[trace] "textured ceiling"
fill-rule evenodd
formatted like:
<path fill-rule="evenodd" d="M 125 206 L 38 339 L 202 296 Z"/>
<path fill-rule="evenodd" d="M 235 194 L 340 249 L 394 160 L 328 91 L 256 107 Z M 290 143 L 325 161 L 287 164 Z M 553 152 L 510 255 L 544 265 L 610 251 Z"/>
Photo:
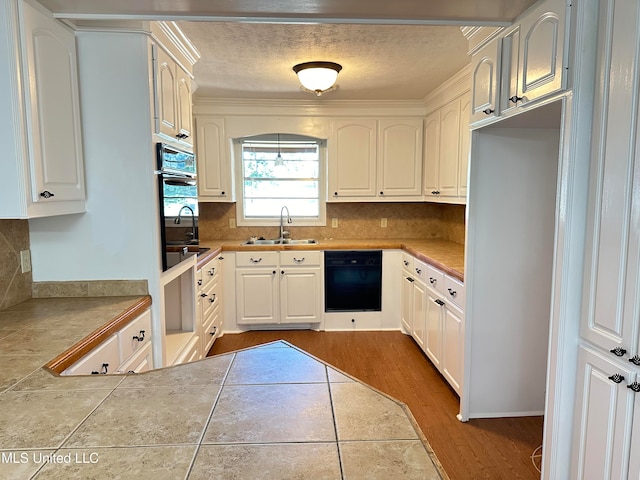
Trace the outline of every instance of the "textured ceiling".
<path fill-rule="evenodd" d="M 460 32 L 458 25 L 507 25 L 537 0 L 38 0 L 59 18 L 77 19 L 148 19 L 177 20 L 202 55 L 194 71 L 199 88 L 195 95 L 225 98 L 309 99 L 312 94 L 301 92 L 291 67 L 300 62 L 316 60 L 336 61 L 344 67 L 338 78 L 339 89 L 321 98 L 340 99 L 413 100 L 422 98 L 467 63 L 467 43 Z"/>
<path fill-rule="evenodd" d="M 179 22 L 180 26 L 203 56 L 193 69 L 198 87 L 196 96 L 227 98 L 308 99 L 314 95 L 302 91 L 292 67 L 296 64 L 308 61 L 333 61 L 341 64 L 343 68 L 338 77 L 338 90 L 324 94 L 323 98 L 339 100 L 417 100 L 423 97 L 469 62 L 467 54 L 468 43 L 457 26 L 404 26 L 349 24 L 295 24 Z"/>

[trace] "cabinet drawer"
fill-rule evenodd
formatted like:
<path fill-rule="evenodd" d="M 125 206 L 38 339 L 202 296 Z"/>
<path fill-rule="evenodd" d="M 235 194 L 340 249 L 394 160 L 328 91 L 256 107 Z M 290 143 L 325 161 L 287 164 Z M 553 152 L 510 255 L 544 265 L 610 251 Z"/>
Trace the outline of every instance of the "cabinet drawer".
<path fill-rule="evenodd" d="M 203 307 L 203 316 L 205 317 L 216 307 L 220 304 L 221 298 L 219 284 L 218 282 L 215 282 L 209 290 L 200 293 Z"/>
<path fill-rule="evenodd" d="M 440 293 L 445 293 L 445 275 L 439 270 L 435 268 L 430 265 L 426 265 L 425 283 L 435 290 Z"/>
<path fill-rule="evenodd" d="M 402 260 L 402 268 L 406 270 L 412 274 L 414 273 L 414 257 L 408 254 L 403 252 L 401 260 Z"/>
<path fill-rule="evenodd" d="M 266 251 L 259 252 L 236 252 L 236 267 L 272 267 L 277 266 L 279 257 L 277 251 L 272 252 Z"/>
<path fill-rule="evenodd" d="M 198 335 L 194 335 L 187 344 L 173 364 L 175 365 L 180 364 L 187 363 L 196 360 L 200 358 L 201 349 L 200 338 Z"/>
<path fill-rule="evenodd" d="M 444 296 L 450 301 L 454 304 L 463 309 L 464 309 L 465 299 L 465 288 L 463 283 L 456 279 L 445 275 L 444 284 L 445 289 L 444 292 Z"/>
<path fill-rule="evenodd" d="M 428 265 L 420 260 L 414 259 L 413 269 L 412 273 L 424 283 L 427 284 L 428 282 L 428 268 L 427 270 Z"/>
<path fill-rule="evenodd" d="M 134 353 L 150 343 L 151 333 L 151 311 L 147 310 L 118 332 L 118 338 L 120 353 L 120 363 L 126 362 Z"/>
<path fill-rule="evenodd" d="M 201 284 L 202 289 L 207 290 L 211 287 L 209 286 L 218 279 L 220 270 L 217 259 L 214 259 L 205 265 L 199 272 L 201 280 Z"/>
<path fill-rule="evenodd" d="M 63 372 L 63 375 L 77 375 L 106 374 L 115 373 L 118 369 L 119 365 L 118 342 L 117 334 L 115 334 L 90 352 L 77 362 Z"/>
<path fill-rule="evenodd" d="M 282 251 L 280 254 L 280 262 L 281 266 L 319 266 L 321 261 L 321 251 Z"/>
<path fill-rule="evenodd" d="M 132 358 L 125 363 L 118 369 L 118 373 L 140 373 L 151 370 L 153 368 L 152 353 L 152 348 L 151 343 L 147 343 L 144 347 L 134 354 Z"/>

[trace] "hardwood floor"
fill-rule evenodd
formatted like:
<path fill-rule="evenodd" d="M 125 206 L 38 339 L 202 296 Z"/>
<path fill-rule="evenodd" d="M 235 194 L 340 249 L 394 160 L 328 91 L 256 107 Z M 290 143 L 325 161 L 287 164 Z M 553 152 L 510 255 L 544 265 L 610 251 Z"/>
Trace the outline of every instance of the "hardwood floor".
<path fill-rule="evenodd" d="M 208 355 L 215 355 L 276 340 L 284 340 L 349 374 L 407 404 L 446 471 L 452 480 L 483 479 L 495 480 L 536 479 L 540 476 L 529 457 L 542 442 L 543 418 L 537 417 L 486 419 L 475 419 L 463 424 L 456 419 L 460 400 L 410 337 L 398 332 L 318 332 L 302 330 L 297 331 L 256 331 L 239 334 L 226 334 L 216 342 Z"/>

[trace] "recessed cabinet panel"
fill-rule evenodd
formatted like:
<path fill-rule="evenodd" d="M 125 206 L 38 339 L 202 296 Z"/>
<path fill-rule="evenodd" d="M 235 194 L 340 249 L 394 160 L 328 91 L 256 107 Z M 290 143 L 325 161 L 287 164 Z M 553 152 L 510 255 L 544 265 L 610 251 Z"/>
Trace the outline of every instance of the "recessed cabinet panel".
<path fill-rule="evenodd" d="M 417 279 L 413 284 L 413 308 L 412 331 L 412 336 L 424 351 L 426 328 L 426 303 L 427 299 L 426 294 L 426 285 Z"/>
<path fill-rule="evenodd" d="M 192 103 L 191 80 L 187 74 L 179 68 L 177 68 L 178 81 L 177 86 L 178 118 L 177 133 L 181 139 L 188 139 L 192 133 Z"/>
<path fill-rule="evenodd" d="M 450 305 L 448 305 L 444 313 L 443 324 L 443 347 L 444 351 L 442 356 L 443 370 L 443 374 L 447 379 L 456 392 L 460 393 L 462 376 L 462 355 L 464 338 L 462 328 L 462 311 Z"/>
<path fill-rule="evenodd" d="M 352 197 L 370 197 L 376 195 L 376 164 L 377 152 L 376 135 L 377 121 L 364 119 L 345 119 L 332 122 L 331 131 L 331 137 L 328 142 L 329 170 L 329 198 Z"/>
<path fill-rule="evenodd" d="M 442 357 L 442 342 L 444 303 L 440 304 L 441 300 L 440 295 L 431 288 L 427 288 L 425 309 L 426 313 L 426 327 L 425 352 L 434 365 L 439 369 Z"/>
<path fill-rule="evenodd" d="M 277 284 L 278 277 L 277 272 L 270 269 L 244 269 L 236 271 L 236 292 L 238 315 L 237 324 L 268 323 L 279 323 L 279 315 L 278 306 L 279 302 Z"/>
<path fill-rule="evenodd" d="M 497 116 L 497 91 L 499 43 L 494 41 L 489 43 L 473 55 L 472 62 L 472 109 L 471 107 L 472 120 L 474 122 Z"/>

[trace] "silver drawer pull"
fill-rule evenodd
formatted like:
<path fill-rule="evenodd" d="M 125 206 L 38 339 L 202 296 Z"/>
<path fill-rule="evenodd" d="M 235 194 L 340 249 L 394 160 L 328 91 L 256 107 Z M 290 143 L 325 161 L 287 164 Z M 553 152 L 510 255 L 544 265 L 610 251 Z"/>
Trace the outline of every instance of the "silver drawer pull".
<path fill-rule="evenodd" d="M 300 259 L 298 259 L 294 257 L 293 259 L 297 264 L 301 264 L 302 263 L 305 261 L 305 257 L 303 257 Z"/>
<path fill-rule="evenodd" d="M 458 293 L 450 288 L 448 288 L 448 290 L 449 294 L 453 297 L 456 297 L 457 294 Z"/>
<path fill-rule="evenodd" d="M 262 260 L 262 258 L 261 257 L 257 259 L 255 259 L 252 257 L 251 256 L 250 260 L 252 263 L 256 263 L 256 264 L 261 262 Z"/>

